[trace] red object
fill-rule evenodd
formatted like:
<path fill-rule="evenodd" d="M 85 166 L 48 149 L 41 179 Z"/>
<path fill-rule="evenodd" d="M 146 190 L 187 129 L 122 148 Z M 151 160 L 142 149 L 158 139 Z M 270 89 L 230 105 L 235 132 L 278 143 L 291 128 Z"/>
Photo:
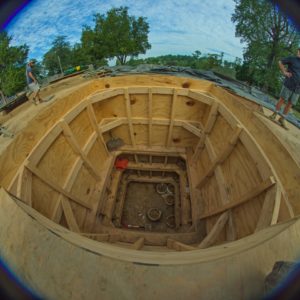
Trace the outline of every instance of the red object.
<path fill-rule="evenodd" d="M 119 170 L 123 170 L 127 168 L 128 164 L 128 159 L 125 159 L 120 158 L 116 159 L 115 163 L 115 167 Z"/>

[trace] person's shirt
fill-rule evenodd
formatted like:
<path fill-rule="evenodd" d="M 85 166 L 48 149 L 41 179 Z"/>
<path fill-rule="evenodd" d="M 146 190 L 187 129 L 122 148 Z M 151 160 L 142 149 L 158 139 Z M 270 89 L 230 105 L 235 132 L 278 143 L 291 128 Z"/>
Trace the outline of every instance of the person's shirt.
<path fill-rule="evenodd" d="M 298 94 L 300 94 L 300 57 L 293 56 L 295 57 L 289 57 L 281 59 L 282 64 L 287 65 L 288 68 L 286 69 L 293 75 L 290 77 L 285 77 L 284 84 L 287 88 L 294 92 Z"/>
<path fill-rule="evenodd" d="M 32 83 L 33 81 L 34 83 L 33 79 L 29 76 L 30 71 L 32 74 L 32 67 L 28 64 L 27 63 L 26 70 L 26 77 L 27 83 L 28 85 Z"/>

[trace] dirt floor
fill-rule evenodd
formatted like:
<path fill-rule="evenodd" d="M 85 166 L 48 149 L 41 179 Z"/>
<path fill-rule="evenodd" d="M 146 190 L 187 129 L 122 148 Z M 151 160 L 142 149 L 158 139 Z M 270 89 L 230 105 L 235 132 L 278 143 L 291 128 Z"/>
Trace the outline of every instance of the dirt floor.
<path fill-rule="evenodd" d="M 166 224 L 167 217 L 175 213 L 174 209 L 174 205 L 170 206 L 166 205 L 165 201 L 161 195 L 156 192 L 156 183 L 148 183 L 130 182 L 127 187 L 126 196 L 125 200 L 123 213 L 122 218 L 122 224 L 129 225 L 137 225 L 143 227 L 142 230 L 157 232 L 175 232 L 175 230 L 170 228 Z M 150 220 L 147 216 L 147 211 L 152 208 L 158 208 L 162 213 L 160 220 L 154 222 Z"/>

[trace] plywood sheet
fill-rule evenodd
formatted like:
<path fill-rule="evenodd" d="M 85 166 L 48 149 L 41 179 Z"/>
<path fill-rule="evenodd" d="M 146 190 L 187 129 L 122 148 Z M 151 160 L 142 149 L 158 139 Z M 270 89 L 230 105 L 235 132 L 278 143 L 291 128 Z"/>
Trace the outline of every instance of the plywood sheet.
<path fill-rule="evenodd" d="M 136 118 L 138 117 L 143 118 L 147 118 L 148 116 L 148 106 L 149 98 L 148 94 L 130 94 L 130 102 L 131 114 L 132 118 Z"/>
<path fill-rule="evenodd" d="M 50 147 L 42 158 L 37 167 L 45 174 L 50 178 L 55 180 L 60 186 L 64 186 L 63 185 L 77 157 L 77 156 L 74 152 L 69 144 L 63 134 L 60 134 Z"/>
<path fill-rule="evenodd" d="M 174 112 L 174 118 L 176 119 L 183 120 L 200 122 L 203 124 L 204 120 L 204 116 L 206 113 L 209 106 L 196 100 L 190 98 L 185 96 L 178 96 L 177 99 L 176 104 L 176 108 Z"/>
<path fill-rule="evenodd" d="M 171 110 L 171 106 L 173 95 L 169 95 L 153 94 L 152 103 L 152 117 L 155 118 L 162 118 L 169 119 L 170 117 Z"/>
<path fill-rule="evenodd" d="M 76 140 L 81 148 L 85 145 L 90 136 L 93 132 L 94 131 L 91 124 L 88 114 L 86 110 L 83 110 L 82 112 L 77 115 L 77 117 L 72 120 L 69 124 L 70 127 L 73 133 Z"/>
<path fill-rule="evenodd" d="M 148 143 L 149 130 L 149 126 L 145 125 L 133 125 L 133 133 L 135 140 L 136 144 L 139 145 L 144 144 L 142 145 L 147 145 Z"/>
<path fill-rule="evenodd" d="M 48 218 L 51 218 L 53 212 L 59 196 L 59 193 L 55 191 L 50 187 L 43 182 L 37 177 L 33 175 L 32 182 L 32 207 Z"/>
<path fill-rule="evenodd" d="M 125 117 L 126 117 L 126 111 L 125 100 L 124 95 L 117 95 L 119 96 L 112 97 L 102 101 L 93 104 L 93 106 L 95 113 L 96 118 L 98 123 L 104 118 Z"/>
<path fill-rule="evenodd" d="M 228 144 L 234 132 L 234 131 L 226 120 L 220 115 L 218 115 L 215 123 L 211 132 L 209 136 L 210 141 L 215 151 L 217 156 L 224 151 Z"/>
<path fill-rule="evenodd" d="M 192 147 L 196 145 L 198 141 L 199 138 L 197 137 L 193 134 L 181 127 L 175 126 L 174 126 L 172 130 L 171 142 L 170 146 L 175 147 L 179 147 L 183 148 L 188 147 Z"/>
<path fill-rule="evenodd" d="M 257 184 L 262 182 L 262 179 L 255 164 L 246 149 L 241 142 L 238 142 L 236 146 L 231 154 L 225 161 L 221 166 L 224 174 L 224 177 L 227 183 L 229 199 L 238 199 L 242 195 L 246 193 L 256 186 Z"/>

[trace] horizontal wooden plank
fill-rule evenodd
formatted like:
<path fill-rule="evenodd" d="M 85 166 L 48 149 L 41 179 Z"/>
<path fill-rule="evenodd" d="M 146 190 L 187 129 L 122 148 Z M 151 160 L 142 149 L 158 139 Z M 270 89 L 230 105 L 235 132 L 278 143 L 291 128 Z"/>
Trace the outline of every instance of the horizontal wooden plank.
<path fill-rule="evenodd" d="M 62 194 L 72 201 L 86 208 L 90 209 L 92 208 L 91 205 L 80 199 L 76 196 L 67 191 L 49 178 L 44 174 L 36 167 L 27 162 L 25 165 L 26 169 L 27 168 L 36 176 L 42 181 L 52 188 L 54 190 Z"/>
<path fill-rule="evenodd" d="M 271 187 L 275 184 L 276 184 L 274 177 L 269 177 L 268 179 L 259 184 L 254 188 L 237 199 L 222 206 L 217 209 L 210 212 L 204 214 L 200 216 L 200 219 L 204 219 L 221 213 L 225 211 L 233 208 L 243 204 L 244 203 L 256 197 Z"/>

